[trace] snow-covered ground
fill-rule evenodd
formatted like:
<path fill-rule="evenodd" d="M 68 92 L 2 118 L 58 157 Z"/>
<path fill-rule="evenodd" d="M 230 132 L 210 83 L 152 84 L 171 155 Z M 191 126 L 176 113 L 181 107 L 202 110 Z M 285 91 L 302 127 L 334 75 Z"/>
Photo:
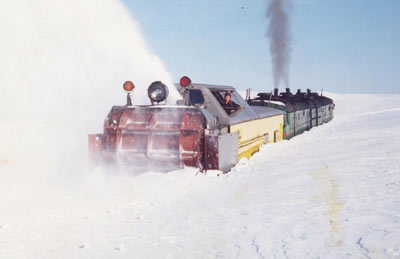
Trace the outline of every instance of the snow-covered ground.
<path fill-rule="evenodd" d="M 0 258 L 400 258 L 400 95 L 349 95 L 329 94 L 336 102 L 336 116 L 333 121 L 290 140 L 268 145 L 249 160 L 242 160 L 229 174 L 219 175 L 215 172 L 199 175 L 195 169 L 187 169 L 165 174 L 159 173 L 128 174 L 124 173 L 105 173 L 98 169 L 93 171 L 88 170 L 79 162 L 74 168 L 74 160 L 66 158 L 58 160 L 58 172 L 46 173 L 37 168 L 50 161 L 38 161 L 35 170 L 21 173 L 22 168 L 3 156 L 0 165 Z"/>
<path fill-rule="evenodd" d="M 329 94 L 336 102 L 336 116 L 333 121 L 293 139 L 266 146 L 250 160 L 242 160 L 230 173 L 218 176 L 218 171 L 199 175 L 194 168 L 167 173 L 134 173 L 108 172 L 87 169 L 87 134 L 101 132 L 102 122 L 111 105 L 125 103 L 121 85 L 126 80 L 132 80 L 136 85 L 134 103 L 147 103 L 146 88 L 152 81 L 159 80 L 171 85 L 171 78 L 158 57 L 149 50 L 137 23 L 118 0 L 86 0 L 74 5 L 69 0 L 5 0 L 0 3 L 0 165 L 0 258 L 243 258 L 400 258 L 400 95 L 347 95 Z M 170 88 L 170 103 L 174 103 L 178 93 Z"/>

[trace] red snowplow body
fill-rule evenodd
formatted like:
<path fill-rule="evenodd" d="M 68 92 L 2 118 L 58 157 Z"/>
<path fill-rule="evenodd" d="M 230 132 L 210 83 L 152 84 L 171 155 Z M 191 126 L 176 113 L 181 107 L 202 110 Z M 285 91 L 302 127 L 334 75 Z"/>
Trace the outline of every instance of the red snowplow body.
<path fill-rule="evenodd" d="M 114 106 L 104 122 L 104 134 L 89 134 L 89 151 L 91 161 L 95 163 L 102 163 L 102 162 L 122 164 L 137 167 L 155 167 L 167 170 L 189 166 L 201 167 L 204 149 L 204 136 L 205 120 L 200 110 L 193 107 L 175 107 L 139 106 L 135 107 L 119 106 Z"/>

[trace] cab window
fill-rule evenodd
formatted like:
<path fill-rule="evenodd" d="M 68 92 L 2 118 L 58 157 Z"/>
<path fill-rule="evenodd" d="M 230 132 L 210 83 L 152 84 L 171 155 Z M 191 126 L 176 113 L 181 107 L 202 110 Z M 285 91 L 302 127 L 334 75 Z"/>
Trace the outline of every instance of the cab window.
<path fill-rule="evenodd" d="M 240 110 L 239 100 L 237 100 L 236 96 L 233 91 L 217 90 L 211 90 L 211 91 L 226 113 L 230 116 L 234 116 L 236 111 Z"/>
<path fill-rule="evenodd" d="M 204 97 L 201 90 L 196 89 L 193 89 L 189 90 L 189 105 L 200 105 L 204 103 Z"/>

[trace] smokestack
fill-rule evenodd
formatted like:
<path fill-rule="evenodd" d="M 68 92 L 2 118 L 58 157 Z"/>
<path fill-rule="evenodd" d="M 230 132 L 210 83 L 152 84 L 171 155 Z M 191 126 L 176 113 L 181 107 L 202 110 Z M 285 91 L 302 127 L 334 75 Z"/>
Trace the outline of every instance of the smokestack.
<path fill-rule="evenodd" d="M 277 97 L 278 97 L 279 94 L 278 89 L 279 88 L 274 88 L 274 96 Z"/>
<path fill-rule="evenodd" d="M 290 46 L 291 41 L 290 30 L 290 23 L 288 15 L 288 10 L 291 6 L 290 0 L 269 0 L 269 3 L 267 11 L 267 18 L 269 19 L 269 23 L 267 35 L 270 41 L 270 51 L 272 62 L 273 75 L 274 85 L 276 88 L 279 87 L 280 82 L 282 81 L 286 87 L 289 87 L 289 67 L 291 47 Z"/>
<path fill-rule="evenodd" d="M 301 89 L 297 89 L 296 95 L 297 93 L 298 95 L 301 94 Z"/>
<path fill-rule="evenodd" d="M 286 88 L 286 93 L 287 95 L 291 95 L 290 88 Z"/>
<path fill-rule="evenodd" d="M 309 89 L 307 89 L 307 94 L 310 95 L 311 94 L 311 90 Z"/>

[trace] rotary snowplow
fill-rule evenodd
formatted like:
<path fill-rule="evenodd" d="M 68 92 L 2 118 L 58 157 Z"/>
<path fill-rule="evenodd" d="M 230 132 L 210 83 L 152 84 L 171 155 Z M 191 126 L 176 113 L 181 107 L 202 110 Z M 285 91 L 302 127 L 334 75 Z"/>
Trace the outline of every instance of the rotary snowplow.
<path fill-rule="evenodd" d="M 163 105 L 168 95 L 168 88 L 162 83 L 158 81 L 152 83 L 148 89 L 148 95 L 151 101 L 152 105 L 132 105 L 131 96 L 134 89 L 133 83 L 129 81 L 125 82 L 124 89 L 127 93 L 127 103 L 123 106 L 113 106 L 105 120 L 103 134 L 89 134 L 89 144 L 90 160 L 95 164 L 105 163 L 122 165 L 149 169 L 154 167 L 168 171 L 186 166 L 197 167 L 203 170 L 217 169 L 226 172 L 236 164 L 239 159 L 250 156 L 259 150 L 260 146 L 267 143 L 279 141 L 282 137 L 282 132 L 284 120 L 282 111 L 274 108 L 258 106 L 253 108 L 239 95 L 233 87 L 216 85 L 200 84 L 195 84 L 187 77 L 183 77 L 176 86 L 183 98 L 175 106 Z"/>

